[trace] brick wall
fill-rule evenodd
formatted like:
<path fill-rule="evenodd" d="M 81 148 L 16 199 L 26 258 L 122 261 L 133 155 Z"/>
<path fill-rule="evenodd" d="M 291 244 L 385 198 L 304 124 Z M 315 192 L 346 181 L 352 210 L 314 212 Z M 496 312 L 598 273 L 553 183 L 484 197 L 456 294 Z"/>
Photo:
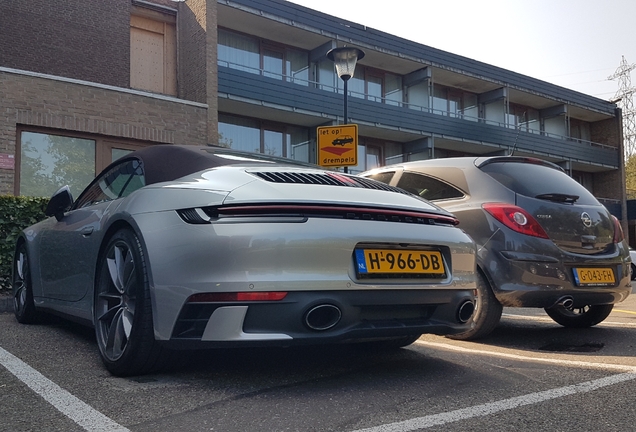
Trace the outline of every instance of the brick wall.
<path fill-rule="evenodd" d="M 105 136 L 137 140 L 144 142 L 197 145 L 205 145 L 207 141 L 207 108 L 196 104 L 187 104 L 174 99 L 155 97 L 83 84 L 0 71 L 0 87 L 2 94 L 0 101 L 0 153 L 12 155 L 16 154 L 16 125 L 35 126 L 95 134 Z M 15 169 L 0 169 L 0 194 L 13 194 Z"/>
<path fill-rule="evenodd" d="M 607 120 L 596 122 L 590 124 L 591 141 L 593 142 L 602 143 L 609 146 L 619 147 L 621 136 L 619 119 L 615 117 Z"/>
<path fill-rule="evenodd" d="M 130 0 L 29 0 L 25 1 L 7 0 L 0 0 L 0 66 L 90 81 L 124 87 L 129 87 L 130 63 Z"/>
<path fill-rule="evenodd" d="M 178 50 L 179 54 L 178 65 L 178 94 L 180 98 L 191 100 L 207 104 L 206 81 L 207 70 L 206 55 L 206 0 L 188 0 L 180 4 L 177 17 L 178 21 L 179 43 Z"/>
<path fill-rule="evenodd" d="M 206 16 L 207 14 L 206 26 L 207 30 L 206 35 L 206 50 L 207 72 L 206 76 L 207 82 L 207 99 L 208 109 L 207 113 L 208 131 L 208 143 L 216 144 L 218 141 L 218 56 L 217 52 L 218 42 L 218 24 L 217 1 L 206 1 Z"/>
<path fill-rule="evenodd" d="M 621 185 L 623 184 L 621 172 L 620 170 L 612 170 L 612 171 L 597 173 L 594 176 L 594 189 L 593 194 L 598 197 L 621 200 L 623 195 L 622 194 Z"/>
<path fill-rule="evenodd" d="M 621 200 L 623 197 L 624 186 L 623 172 L 624 166 L 617 170 L 594 174 L 594 190 L 593 192 L 595 196 Z M 622 124 L 620 114 L 620 110 L 617 110 L 617 117 L 599 122 L 591 123 L 590 133 L 592 141 L 619 148 L 621 147 L 622 133 Z"/>

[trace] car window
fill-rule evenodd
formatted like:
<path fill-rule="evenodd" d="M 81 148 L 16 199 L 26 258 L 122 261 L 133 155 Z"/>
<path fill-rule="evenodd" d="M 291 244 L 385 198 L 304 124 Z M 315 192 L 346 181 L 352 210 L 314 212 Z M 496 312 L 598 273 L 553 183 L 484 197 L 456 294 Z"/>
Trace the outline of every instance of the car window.
<path fill-rule="evenodd" d="M 394 171 L 389 171 L 385 172 L 382 172 L 366 176 L 367 177 L 386 184 L 389 184 L 395 173 Z"/>
<path fill-rule="evenodd" d="M 586 188 L 562 171 L 544 165 L 518 162 L 496 162 L 484 165 L 480 169 L 502 184 L 516 193 L 530 197 L 536 197 L 560 194 L 567 196 L 579 196 L 575 203 L 586 205 L 598 205 L 598 201 Z"/>
<path fill-rule="evenodd" d="M 454 187 L 449 184 L 423 174 L 421 174 L 405 171 L 402 175 L 397 185 L 399 187 L 430 201 L 461 198 L 464 197 L 464 193 L 460 190 Z"/>
<path fill-rule="evenodd" d="M 142 165 L 138 159 L 131 159 L 123 162 L 114 166 L 94 180 L 91 184 L 79 197 L 73 208 L 80 208 L 103 202 L 112 200 L 126 196 L 145 185 L 145 180 Z"/>

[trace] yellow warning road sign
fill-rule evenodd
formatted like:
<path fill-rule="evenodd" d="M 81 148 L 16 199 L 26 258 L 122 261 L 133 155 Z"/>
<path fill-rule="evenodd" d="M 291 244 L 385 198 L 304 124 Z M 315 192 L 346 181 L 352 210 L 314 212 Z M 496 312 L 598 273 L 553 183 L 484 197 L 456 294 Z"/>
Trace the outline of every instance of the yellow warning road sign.
<path fill-rule="evenodd" d="M 349 125 L 317 127 L 318 165 L 325 167 L 353 166 L 357 165 L 357 154 L 358 130 L 356 124 L 347 124 Z"/>

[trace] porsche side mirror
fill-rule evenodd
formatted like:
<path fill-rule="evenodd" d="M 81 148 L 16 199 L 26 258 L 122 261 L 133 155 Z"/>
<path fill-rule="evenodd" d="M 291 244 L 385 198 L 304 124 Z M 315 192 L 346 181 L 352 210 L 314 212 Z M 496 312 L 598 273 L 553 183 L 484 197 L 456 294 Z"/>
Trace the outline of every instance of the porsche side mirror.
<path fill-rule="evenodd" d="M 73 198 L 68 185 L 65 185 L 56 191 L 53 195 L 49 201 L 45 210 L 45 216 L 54 216 L 59 222 L 63 217 L 65 212 L 71 208 L 73 202 Z"/>

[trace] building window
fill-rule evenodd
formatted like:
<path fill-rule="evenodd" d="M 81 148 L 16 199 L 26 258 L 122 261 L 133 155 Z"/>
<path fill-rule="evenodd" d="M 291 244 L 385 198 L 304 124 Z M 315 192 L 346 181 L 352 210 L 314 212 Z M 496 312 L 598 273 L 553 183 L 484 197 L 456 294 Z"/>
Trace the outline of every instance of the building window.
<path fill-rule="evenodd" d="M 219 114 L 219 145 L 238 150 L 288 158 L 309 163 L 310 157 L 309 129 L 289 125 L 275 124 L 254 119 L 228 115 Z"/>
<path fill-rule="evenodd" d="M 261 41 L 255 38 L 221 29 L 218 29 L 218 59 L 220 65 L 281 80 L 307 86 L 309 85 L 309 56 L 307 52 L 265 41 Z"/>
<path fill-rule="evenodd" d="M 145 144 L 109 141 L 101 137 L 97 138 L 86 135 L 71 136 L 54 131 L 28 130 L 18 130 L 19 140 L 19 163 L 18 180 L 16 184 L 16 195 L 45 197 L 49 197 L 62 186 L 68 185 L 75 197 L 92 181 L 96 174 L 102 170 L 112 162 L 130 152 L 145 146 Z"/>
<path fill-rule="evenodd" d="M 509 128 L 512 128 L 527 132 L 536 133 L 540 133 L 540 116 L 538 110 L 525 106 L 512 103 L 509 103 L 508 112 L 506 119 L 506 123 Z"/>
<path fill-rule="evenodd" d="M 590 123 L 570 118 L 570 137 L 577 140 L 584 141 L 591 141 Z"/>
<path fill-rule="evenodd" d="M 218 60 L 225 63 L 232 68 L 252 73 L 260 73 L 260 58 L 258 41 L 253 38 L 229 32 L 222 30 L 218 30 Z"/>
<path fill-rule="evenodd" d="M 562 138 L 567 136 L 566 123 L 566 119 L 565 115 L 558 115 L 558 116 L 546 118 L 543 119 L 544 131 L 545 135 L 554 137 L 558 138 Z"/>
<path fill-rule="evenodd" d="M 478 109 L 478 96 L 475 94 L 436 84 L 433 84 L 433 112 L 438 114 L 468 119 L 468 120 L 477 121 L 479 116 Z"/>
<path fill-rule="evenodd" d="M 134 7 L 130 23 L 130 39 L 131 43 L 130 58 L 130 84 L 132 88 L 176 96 L 177 92 L 176 65 L 177 54 L 176 45 L 176 20 L 174 16 L 144 9 L 139 7 Z"/>
<path fill-rule="evenodd" d="M 30 132 L 22 132 L 21 137 L 20 168 L 20 194 L 27 196 L 49 197 L 62 186 L 67 184 L 74 193 L 78 194 L 95 176 L 95 160 L 96 146 L 94 140 Z"/>
<path fill-rule="evenodd" d="M 347 87 L 350 96 L 382 103 L 401 106 L 403 99 L 402 77 L 401 76 L 358 65 L 355 70 L 354 75 L 348 82 Z M 333 91 L 335 89 L 342 94 L 344 90 L 344 82 L 336 75 L 334 63 L 326 58 L 317 63 L 317 76 L 319 87 L 324 90 Z"/>

